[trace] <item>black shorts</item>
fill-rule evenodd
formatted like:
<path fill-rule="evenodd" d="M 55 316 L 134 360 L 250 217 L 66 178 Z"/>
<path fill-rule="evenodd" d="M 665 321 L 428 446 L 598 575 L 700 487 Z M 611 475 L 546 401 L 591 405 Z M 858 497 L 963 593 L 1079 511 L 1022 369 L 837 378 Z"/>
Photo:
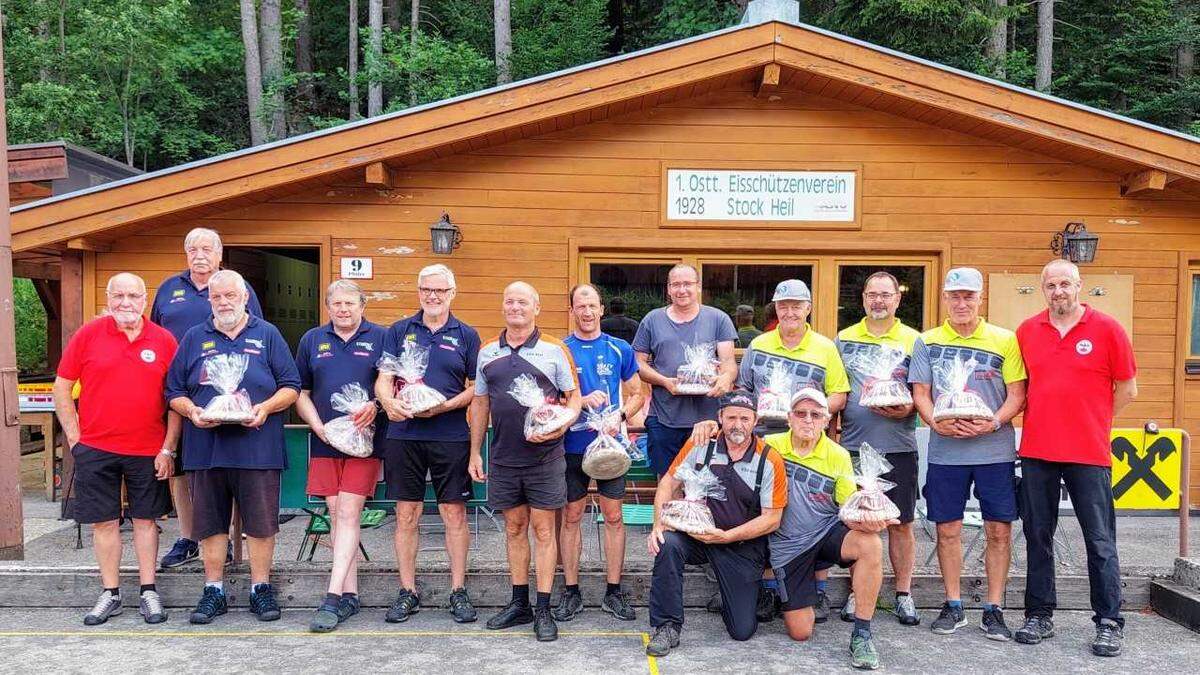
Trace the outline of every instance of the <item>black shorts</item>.
<path fill-rule="evenodd" d="M 472 495 L 472 482 L 468 470 L 470 454 L 470 441 L 453 441 L 447 442 L 387 439 L 384 457 L 384 473 L 386 484 L 386 496 L 397 501 L 420 502 L 425 498 L 427 473 L 431 478 L 437 503 L 460 503 L 468 501 Z"/>
<path fill-rule="evenodd" d="M 567 502 L 574 502 L 585 497 L 589 486 L 593 478 L 587 475 L 582 468 L 583 454 L 568 454 L 564 455 L 566 460 L 566 470 Z M 608 498 L 620 500 L 625 497 L 626 483 L 624 475 L 613 479 L 605 480 L 595 479 L 599 494 Z"/>
<path fill-rule="evenodd" d="M 211 468 L 191 471 L 187 473 L 193 506 L 193 539 L 199 541 L 229 531 L 234 501 L 236 501 L 243 531 L 248 537 L 263 538 L 275 535 L 279 529 L 280 470 L 266 469 Z"/>
<path fill-rule="evenodd" d="M 152 520 L 169 513 L 171 506 L 167 482 L 156 479 L 153 456 L 120 455 L 78 443 L 70 450 L 74 459 L 73 481 L 66 516 L 83 525 L 118 520 L 121 516 L 121 487 L 124 480 L 128 505 L 126 513 L 130 518 Z"/>
<path fill-rule="evenodd" d="M 562 456 L 548 462 L 530 467 L 505 467 L 493 465 L 488 469 L 488 506 L 495 510 L 503 510 L 524 505 L 543 510 L 553 510 L 561 508 L 567 504 L 566 461 Z"/>
<path fill-rule="evenodd" d="M 779 569 L 775 569 L 776 577 L 780 579 L 784 612 L 814 606 L 817 601 L 817 591 L 815 573 L 818 569 L 826 569 L 835 564 L 845 568 L 854 562 L 841 559 L 841 548 L 849 529 L 839 520 L 818 543 Z"/>

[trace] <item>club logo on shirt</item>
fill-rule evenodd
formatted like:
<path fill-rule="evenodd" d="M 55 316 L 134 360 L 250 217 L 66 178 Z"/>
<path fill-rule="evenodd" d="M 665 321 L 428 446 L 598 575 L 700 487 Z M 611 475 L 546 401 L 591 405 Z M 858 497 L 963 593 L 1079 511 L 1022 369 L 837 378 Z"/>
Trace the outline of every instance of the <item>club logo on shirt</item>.
<path fill-rule="evenodd" d="M 265 348 L 263 341 L 261 339 L 249 338 L 245 338 L 245 343 L 253 346 L 260 350 Z M 254 353 L 259 353 L 257 352 L 251 352 Z"/>
<path fill-rule="evenodd" d="M 145 349 L 140 352 L 140 358 L 146 363 L 152 363 L 156 360 L 156 355 L 154 351 L 150 349 Z"/>
<path fill-rule="evenodd" d="M 201 344 L 201 349 L 204 350 L 214 349 L 216 345 L 215 346 L 215 341 L 206 341 Z"/>
<path fill-rule="evenodd" d="M 331 347 L 331 343 L 327 342 L 322 342 L 324 343 L 319 343 L 318 348 L 318 352 L 326 352 L 330 351 Z"/>
<path fill-rule="evenodd" d="M 613 375 L 613 367 L 612 363 L 598 362 L 596 364 L 596 374 L 602 377 L 607 377 Z"/>
<path fill-rule="evenodd" d="M 458 348 L 459 345 L 459 341 L 457 337 L 448 335 L 443 335 L 443 341 L 451 344 Z"/>
<path fill-rule="evenodd" d="M 177 289 L 173 291 L 172 296 L 174 298 L 179 298 L 184 297 L 186 293 L 186 289 Z"/>
<path fill-rule="evenodd" d="M 1083 339 L 1076 343 L 1075 350 L 1080 355 L 1085 356 L 1091 353 L 1093 349 L 1093 345 L 1091 341 L 1086 339 Z"/>
<path fill-rule="evenodd" d="M 373 342 L 365 341 L 356 341 L 355 346 L 367 352 L 373 352 Z"/>

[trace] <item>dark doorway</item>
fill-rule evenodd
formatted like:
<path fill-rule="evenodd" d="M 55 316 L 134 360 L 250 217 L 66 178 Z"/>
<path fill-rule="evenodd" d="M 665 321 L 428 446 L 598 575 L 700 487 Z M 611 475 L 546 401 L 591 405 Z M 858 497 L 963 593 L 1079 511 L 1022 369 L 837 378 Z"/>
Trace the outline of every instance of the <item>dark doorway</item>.
<path fill-rule="evenodd" d="M 224 252 L 224 265 L 241 273 L 254 289 L 262 305 L 264 318 L 280 329 L 293 353 L 305 331 L 317 325 L 320 319 L 320 249 L 315 247 L 294 247 L 290 248 L 227 246 Z"/>

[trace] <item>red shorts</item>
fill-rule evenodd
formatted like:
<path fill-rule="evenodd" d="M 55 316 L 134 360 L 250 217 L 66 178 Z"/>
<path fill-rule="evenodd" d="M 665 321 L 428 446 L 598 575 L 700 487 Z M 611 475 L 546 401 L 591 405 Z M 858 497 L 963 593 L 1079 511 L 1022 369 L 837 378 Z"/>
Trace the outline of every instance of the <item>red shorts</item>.
<path fill-rule="evenodd" d="M 358 458 L 354 457 L 336 458 L 312 457 L 309 461 L 309 468 L 306 492 L 310 495 L 323 497 L 336 496 L 339 492 L 343 492 L 365 496 L 369 498 L 374 495 L 381 473 L 381 460 L 377 458 Z"/>

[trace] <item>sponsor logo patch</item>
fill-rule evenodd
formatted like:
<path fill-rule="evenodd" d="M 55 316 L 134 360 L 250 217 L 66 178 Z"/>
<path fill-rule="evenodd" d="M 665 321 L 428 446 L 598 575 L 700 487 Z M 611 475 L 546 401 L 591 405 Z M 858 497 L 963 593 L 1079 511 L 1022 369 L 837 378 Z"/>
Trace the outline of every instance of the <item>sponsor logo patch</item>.
<path fill-rule="evenodd" d="M 262 340 L 253 338 L 245 338 L 245 343 L 253 346 L 260 350 L 266 348 Z"/>
<path fill-rule="evenodd" d="M 173 291 L 172 296 L 174 298 L 180 298 L 184 297 L 186 293 L 185 289 L 177 289 Z"/>
<path fill-rule="evenodd" d="M 204 350 L 215 349 L 215 341 L 206 341 L 201 344 L 201 349 Z"/>
<path fill-rule="evenodd" d="M 146 363 L 153 363 L 156 359 L 156 354 L 153 350 L 149 349 L 145 349 L 140 352 L 140 358 Z"/>
<path fill-rule="evenodd" d="M 373 352 L 373 342 L 365 341 L 356 341 L 355 346 L 360 348 L 368 352 Z"/>
<path fill-rule="evenodd" d="M 261 354 L 261 351 L 257 349 L 254 349 L 247 347 L 242 350 L 246 353 L 257 355 Z"/>
<path fill-rule="evenodd" d="M 1076 352 L 1080 355 L 1089 355 L 1093 350 L 1093 345 L 1091 341 L 1086 339 L 1083 339 L 1076 343 L 1075 348 Z"/>
<path fill-rule="evenodd" d="M 323 342 L 318 345 L 318 352 L 328 352 L 331 348 L 331 343 L 327 342 Z"/>

